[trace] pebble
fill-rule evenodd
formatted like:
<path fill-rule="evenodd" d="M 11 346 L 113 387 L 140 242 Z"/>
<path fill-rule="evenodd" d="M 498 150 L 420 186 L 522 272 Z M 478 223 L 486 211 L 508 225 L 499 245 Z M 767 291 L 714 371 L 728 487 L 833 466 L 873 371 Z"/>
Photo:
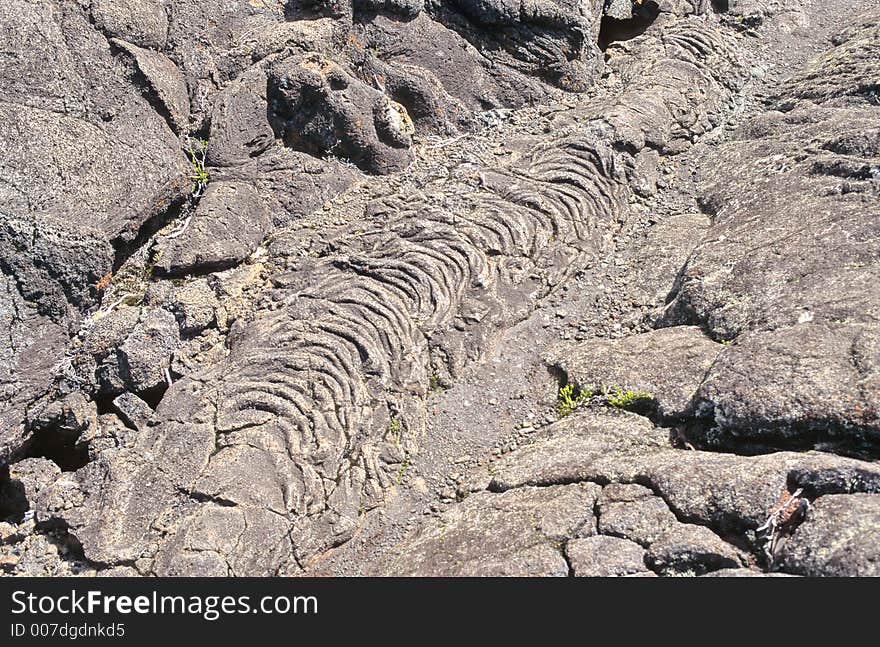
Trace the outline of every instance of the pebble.
<path fill-rule="evenodd" d="M 11 524 L 4 522 L 0 522 L 0 542 L 6 542 L 10 538 L 17 534 L 16 528 Z"/>
<path fill-rule="evenodd" d="M 439 491 L 439 496 L 441 500 L 454 500 L 456 497 L 456 492 L 455 488 L 449 487 L 445 487 Z"/>

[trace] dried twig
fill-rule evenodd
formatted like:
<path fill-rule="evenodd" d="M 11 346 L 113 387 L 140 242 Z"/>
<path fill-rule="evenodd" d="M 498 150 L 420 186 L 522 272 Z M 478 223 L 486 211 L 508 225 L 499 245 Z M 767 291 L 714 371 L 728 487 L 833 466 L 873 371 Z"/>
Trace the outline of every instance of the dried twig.
<path fill-rule="evenodd" d="M 809 505 L 809 500 L 800 497 L 804 488 L 798 488 L 795 492 L 790 494 L 785 490 L 777 503 L 768 510 L 769 515 L 764 524 L 757 528 L 756 532 L 765 534 L 764 552 L 771 561 L 777 548 L 780 539 L 785 532 L 790 529 L 791 524 L 803 507 Z"/>
<path fill-rule="evenodd" d="M 126 293 L 118 299 L 105 309 L 98 311 L 97 315 L 103 316 L 107 314 L 123 303 L 126 299 L 134 297 L 135 295 L 130 293 Z"/>
<path fill-rule="evenodd" d="M 192 214 L 190 214 L 183 223 L 182 227 L 181 227 L 172 233 L 168 234 L 166 237 L 170 239 L 173 239 L 178 237 L 185 232 L 189 225 L 192 219 Z"/>

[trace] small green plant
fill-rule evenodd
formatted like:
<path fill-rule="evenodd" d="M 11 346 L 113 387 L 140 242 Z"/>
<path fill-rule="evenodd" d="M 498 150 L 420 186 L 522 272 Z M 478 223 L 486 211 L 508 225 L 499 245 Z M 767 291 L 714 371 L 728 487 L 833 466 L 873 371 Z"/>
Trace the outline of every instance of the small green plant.
<path fill-rule="evenodd" d="M 186 151 L 189 156 L 193 171 L 190 177 L 192 183 L 191 197 L 196 200 L 204 193 L 210 178 L 205 164 L 208 142 L 204 139 L 199 139 L 194 141 L 190 140 L 187 146 Z"/>
<path fill-rule="evenodd" d="M 152 277 L 155 265 L 160 261 L 164 253 L 164 250 L 160 249 L 149 250 L 143 271 L 142 277 L 144 281 L 149 281 Z"/>
<path fill-rule="evenodd" d="M 647 392 L 624 389 L 618 386 L 613 386 L 605 389 L 604 394 L 607 402 L 610 406 L 623 409 L 631 407 L 643 401 L 652 399 L 653 395 Z"/>
<path fill-rule="evenodd" d="M 429 379 L 429 390 L 432 392 L 440 392 L 444 390 L 444 387 L 440 378 L 436 374 L 432 374 Z"/>
<path fill-rule="evenodd" d="M 592 387 L 582 388 L 577 388 L 572 384 L 567 384 L 559 389 L 556 407 L 556 411 L 559 418 L 566 416 L 587 400 L 593 395 Z"/>
<path fill-rule="evenodd" d="M 405 453 L 404 459 L 398 471 L 396 481 L 397 485 L 401 484 L 404 478 L 409 465 L 409 455 Z"/>
<path fill-rule="evenodd" d="M 401 443 L 402 437 L 403 425 L 400 419 L 392 417 L 387 427 L 387 436 L 395 446 L 399 447 Z"/>

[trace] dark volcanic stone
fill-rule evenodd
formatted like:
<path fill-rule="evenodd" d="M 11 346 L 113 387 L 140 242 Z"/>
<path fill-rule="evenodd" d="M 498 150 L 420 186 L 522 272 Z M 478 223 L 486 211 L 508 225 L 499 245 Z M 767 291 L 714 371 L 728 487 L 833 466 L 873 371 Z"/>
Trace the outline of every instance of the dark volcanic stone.
<path fill-rule="evenodd" d="M 180 276 L 190 274 L 200 274 L 230 268 L 242 262 L 255 250 L 270 228 L 270 220 L 264 204 L 253 187 L 245 183 L 233 181 L 222 181 L 209 184 L 186 230 L 175 238 L 166 237 L 159 245 L 161 256 L 153 268 L 156 273 L 169 276 Z"/>
<path fill-rule="evenodd" d="M 880 576 L 880 494 L 854 494 L 850 495 L 830 495 L 819 498 L 808 511 L 806 517 L 783 547 L 779 562 L 779 568 L 786 572 L 811 576 Z"/>
<path fill-rule="evenodd" d="M 645 564 L 645 550 L 637 544 L 627 540 L 614 537 L 596 536 L 569 541 L 566 546 L 566 554 L 572 569 L 572 574 L 576 577 L 614 577 L 643 572 L 648 570 Z"/>

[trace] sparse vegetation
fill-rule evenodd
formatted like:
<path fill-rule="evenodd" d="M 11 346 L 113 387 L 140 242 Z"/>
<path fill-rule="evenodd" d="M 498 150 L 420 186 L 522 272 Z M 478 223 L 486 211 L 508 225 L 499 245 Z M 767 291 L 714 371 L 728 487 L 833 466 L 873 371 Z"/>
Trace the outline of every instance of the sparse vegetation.
<path fill-rule="evenodd" d="M 409 464 L 409 455 L 405 453 L 404 459 L 398 471 L 396 481 L 397 485 L 401 484 L 406 474 Z"/>
<path fill-rule="evenodd" d="M 429 391 L 436 393 L 445 390 L 445 388 L 440 378 L 436 374 L 432 374 L 429 379 Z"/>
<path fill-rule="evenodd" d="M 89 321 L 93 322 L 100 319 L 122 305 L 135 307 L 141 305 L 148 285 L 152 278 L 153 268 L 162 256 L 162 251 L 153 249 L 148 246 L 144 246 L 130 257 L 115 274 L 107 273 L 100 281 L 96 287 L 102 291 L 103 306 L 92 314 Z"/>
<path fill-rule="evenodd" d="M 625 409 L 653 398 L 652 394 L 647 392 L 624 389 L 618 386 L 612 386 L 604 389 L 604 395 L 607 403 L 613 407 Z"/>
<path fill-rule="evenodd" d="M 559 389 L 556 407 L 556 411 L 559 418 L 566 416 L 594 395 L 592 387 L 582 388 L 577 388 L 572 384 L 567 384 Z"/>
<path fill-rule="evenodd" d="M 189 156 L 193 171 L 190 177 L 192 181 L 191 198 L 198 199 L 204 192 L 210 179 L 205 164 L 208 142 L 204 139 L 189 140 L 186 151 Z"/>

